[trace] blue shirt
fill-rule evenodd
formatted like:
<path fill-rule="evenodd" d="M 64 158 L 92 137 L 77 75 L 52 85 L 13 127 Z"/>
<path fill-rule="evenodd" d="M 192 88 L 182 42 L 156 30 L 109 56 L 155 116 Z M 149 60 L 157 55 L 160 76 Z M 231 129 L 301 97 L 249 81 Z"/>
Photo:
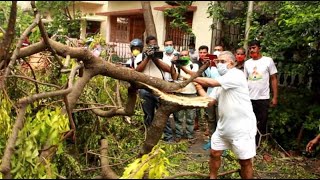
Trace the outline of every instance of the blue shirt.
<path fill-rule="evenodd" d="M 215 79 L 216 78 L 220 76 L 220 74 L 218 72 L 217 68 L 214 66 L 209 67 L 211 66 L 209 66 L 204 72 L 206 76 L 206 77 Z M 208 87 L 207 89 L 207 93 L 208 95 L 211 94 L 212 91 L 214 87 Z"/>

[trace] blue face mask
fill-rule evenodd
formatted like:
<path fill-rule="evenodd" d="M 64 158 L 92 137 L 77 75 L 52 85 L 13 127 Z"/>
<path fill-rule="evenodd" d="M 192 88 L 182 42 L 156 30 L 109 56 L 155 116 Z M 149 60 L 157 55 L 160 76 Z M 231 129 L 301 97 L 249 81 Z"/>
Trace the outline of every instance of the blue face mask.
<path fill-rule="evenodd" d="M 227 63 L 218 63 L 217 66 L 218 73 L 222 76 L 228 72 L 227 64 L 228 65 Z"/>
<path fill-rule="evenodd" d="M 174 50 L 173 46 L 165 46 L 165 48 L 164 48 L 166 53 L 171 54 Z"/>
<path fill-rule="evenodd" d="M 194 49 L 190 48 L 189 51 L 192 55 L 195 51 Z"/>

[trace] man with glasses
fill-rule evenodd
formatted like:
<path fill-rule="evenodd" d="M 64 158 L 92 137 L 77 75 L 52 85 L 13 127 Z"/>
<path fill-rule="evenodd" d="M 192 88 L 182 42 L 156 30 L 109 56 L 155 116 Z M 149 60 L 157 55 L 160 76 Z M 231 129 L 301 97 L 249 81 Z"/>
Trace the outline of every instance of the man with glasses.
<path fill-rule="evenodd" d="M 267 124 L 268 112 L 269 106 L 274 107 L 277 105 L 278 92 L 277 69 L 272 58 L 268 57 L 262 55 L 260 51 L 261 50 L 260 41 L 254 40 L 249 43 L 249 50 L 251 58 L 247 60 L 244 64 L 244 72 L 248 82 L 250 96 L 253 107 L 254 112 L 256 116 L 258 129 L 262 135 L 267 134 Z M 271 82 L 273 97 L 270 103 L 270 86 L 269 82 L 271 78 Z M 261 138 L 259 133 L 256 137 L 256 144 L 258 145 L 260 138 Z"/>
<path fill-rule="evenodd" d="M 208 106 L 210 107 L 214 104 L 218 104 L 219 119 L 217 125 L 216 131 L 211 135 L 211 145 L 209 167 L 210 165 L 210 179 L 216 179 L 221 163 L 221 156 L 224 150 L 231 149 L 239 160 L 240 167 L 241 165 L 240 176 L 244 179 L 253 179 L 253 174 L 252 159 L 256 154 L 255 136 L 257 131 L 256 120 L 250 99 L 247 81 L 243 72 L 235 67 L 235 56 L 229 51 L 222 51 L 215 61 L 220 76 L 215 79 L 204 77 L 199 77 L 194 80 L 198 94 L 202 96 L 208 96 L 202 86 L 211 87 L 216 87 L 209 95 L 212 99 Z"/>

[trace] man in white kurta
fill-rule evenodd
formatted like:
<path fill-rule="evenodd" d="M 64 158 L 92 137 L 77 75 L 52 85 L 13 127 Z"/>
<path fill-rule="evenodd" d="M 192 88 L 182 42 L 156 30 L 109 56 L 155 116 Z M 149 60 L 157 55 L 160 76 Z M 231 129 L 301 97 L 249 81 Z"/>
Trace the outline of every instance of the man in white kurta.
<path fill-rule="evenodd" d="M 218 103 L 218 108 L 219 118 L 216 129 L 211 138 L 210 167 L 210 178 L 217 178 L 217 174 L 221 163 L 221 157 L 223 150 L 231 149 L 237 157 L 241 166 L 240 174 L 242 178 L 253 178 L 253 171 L 251 159 L 256 155 L 256 150 L 255 137 L 257 130 L 255 117 L 250 99 L 248 86 L 246 78 L 243 72 L 235 67 L 235 58 L 232 52 L 227 51 L 223 51 L 218 57 L 216 61 L 218 71 L 221 76 L 215 79 L 203 77 L 199 77 L 194 80 L 198 93 L 202 96 L 207 96 L 206 92 L 203 90 L 202 86 L 211 87 L 217 87 L 209 95 L 214 100 L 208 106 Z"/>

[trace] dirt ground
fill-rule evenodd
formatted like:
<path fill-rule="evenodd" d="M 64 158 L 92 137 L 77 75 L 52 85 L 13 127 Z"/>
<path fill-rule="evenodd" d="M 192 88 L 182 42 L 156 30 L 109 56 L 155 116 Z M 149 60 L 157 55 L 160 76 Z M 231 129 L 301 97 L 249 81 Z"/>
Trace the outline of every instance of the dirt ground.
<path fill-rule="evenodd" d="M 254 159 L 254 179 L 310 179 L 320 179 L 320 154 L 313 158 L 309 158 L 302 156 L 295 156 L 287 157 L 283 154 L 286 154 L 280 150 L 275 153 L 270 151 L 257 148 L 257 155 Z M 199 131 L 196 131 L 195 134 L 196 139 L 193 143 L 189 143 L 188 155 L 188 159 L 192 159 L 195 163 L 196 162 L 207 165 L 209 160 L 209 150 L 204 150 L 203 147 L 204 144 L 209 141 L 209 136 L 204 136 L 205 127 L 203 124 Z"/>

